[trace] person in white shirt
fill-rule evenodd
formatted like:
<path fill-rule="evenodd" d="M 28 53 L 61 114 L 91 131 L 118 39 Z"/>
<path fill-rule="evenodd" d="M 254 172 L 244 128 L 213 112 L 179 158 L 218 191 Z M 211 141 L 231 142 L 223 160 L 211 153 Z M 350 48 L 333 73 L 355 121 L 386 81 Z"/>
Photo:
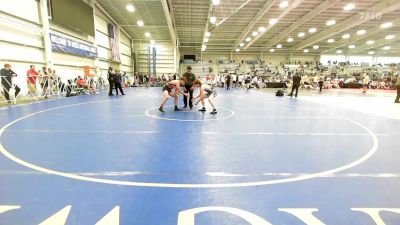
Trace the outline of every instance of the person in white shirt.
<path fill-rule="evenodd" d="M 366 93 L 366 91 L 369 85 L 370 80 L 368 75 L 364 72 L 363 74 L 363 78 L 362 82 L 363 86 L 363 92 L 361 93 Z"/>

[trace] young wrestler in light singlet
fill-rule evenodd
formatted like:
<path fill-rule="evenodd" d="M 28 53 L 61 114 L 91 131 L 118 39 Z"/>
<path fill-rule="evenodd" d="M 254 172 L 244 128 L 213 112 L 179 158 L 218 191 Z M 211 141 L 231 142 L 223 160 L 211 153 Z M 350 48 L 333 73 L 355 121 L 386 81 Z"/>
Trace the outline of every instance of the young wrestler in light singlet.
<path fill-rule="evenodd" d="M 216 92 L 210 85 L 206 84 L 201 84 L 203 83 L 199 80 L 197 80 L 193 82 L 193 89 L 198 88 L 200 88 L 200 92 L 198 96 L 193 98 L 193 100 L 199 98 L 199 99 L 196 104 L 196 105 L 200 102 L 201 102 L 203 107 L 199 111 L 205 112 L 206 111 L 205 106 L 205 101 L 206 97 L 213 108 L 213 112 L 212 110 L 211 114 L 216 114 L 217 112 L 215 105 L 214 98 L 215 98 L 217 94 Z"/>

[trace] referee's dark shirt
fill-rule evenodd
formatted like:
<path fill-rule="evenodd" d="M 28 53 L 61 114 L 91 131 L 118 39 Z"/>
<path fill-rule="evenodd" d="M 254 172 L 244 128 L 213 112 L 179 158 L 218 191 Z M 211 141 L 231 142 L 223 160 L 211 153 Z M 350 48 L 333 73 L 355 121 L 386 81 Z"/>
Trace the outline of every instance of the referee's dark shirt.
<path fill-rule="evenodd" d="M 294 75 L 293 78 L 293 85 L 300 85 L 301 80 L 301 76 L 297 75 Z"/>

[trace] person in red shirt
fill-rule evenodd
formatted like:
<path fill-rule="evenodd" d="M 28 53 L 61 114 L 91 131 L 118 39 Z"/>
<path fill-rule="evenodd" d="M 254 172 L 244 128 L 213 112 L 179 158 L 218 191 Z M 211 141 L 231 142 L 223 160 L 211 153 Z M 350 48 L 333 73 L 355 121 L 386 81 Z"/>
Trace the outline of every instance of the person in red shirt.
<path fill-rule="evenodd" d="M 77 78 L 76 84 L 78 87 L 79 88 L 83 88 L 88 90 L 90 94 L 93 94 L 94 93 L 94 89 L 91 85 L 87 85 L 86 82 L 87 81 L 80 76 L 78 76 L 78 80 Z"/>
<path fill-rule="evenodd" d="M 86 81 L 80 76 L 78 76 L 78 78 L 76 82 L 77 86 L 81 88 L 87 88 Z"/>
<path fill-rule="evenodd" d="M 35 66 L 33 65 L 31 65 L 29 70 L 27 72 L 27 79 L 28 93 L 32 96 L 33 96 L 37 94 L 36 87 L 36 80 L 39 75 L 39 73 L 35 70 Z"/>

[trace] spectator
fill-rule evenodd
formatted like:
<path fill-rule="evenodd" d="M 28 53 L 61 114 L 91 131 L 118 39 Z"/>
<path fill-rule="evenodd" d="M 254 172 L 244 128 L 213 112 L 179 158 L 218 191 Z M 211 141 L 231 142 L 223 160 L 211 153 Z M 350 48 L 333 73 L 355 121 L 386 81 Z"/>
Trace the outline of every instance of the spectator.
<path fill-rule="evenodd" d="M 11 103 L 9 93 L 12 86 L 12 77 L 16 77 L 18 75 L 13 71 L 11 69 L 11 65 L 9 64 L 5 64 L 3 69 L 0 70 L 1 82 L 2 85 L 4 90 L 4 96 L 8 102 L 9 103 Z M 20 91 L 20 88 L 17 86 L 15 86 L 15 97 L 17 96 Z"/>
<path fill-rule="evenodd" d="M 399 76 L 398 74 L 397 79 L 395 86 L 397 90 L 397 94 L 396 98 L 395 103 L 400 103 L 400 74 Z"/>
<path fill-rule="evenodd" d="M 296 73 L 293 77 L 292 79 L 293 79 L 292 89 L 290 95 L 288 96 L 292 97 L 293 95 L 294 90 L 296 90 L 295 96 L 297 99 L 298 94 L 299 86 L 300 88 L 301 76 L 298 74 L 300 73 Z"/>
<path fill-rule="evenodd" d="M 368 75 L 364 72 L 363 74 L 363 78 L 362 82 L 363 86 L 363 92 L 361 93 L 366 93 L 366 91 L 369 85 L 370 80 Z"/>
<path fill-rule="evenodd" d="M 80 76 L 78 76 L 78 78 L 76 82 L 77 87 L 79 88 L 83 88 L 88 90 L 91 95 L 94 91 L 94 88 L 90 85 L 86 84 L 86 80 L 84 79 Z"/>
<path fill-rule="evenodd" d="M 109 96 L 113 96 L 112 89 L 113 91 L 114 81 L 114 74 L 112 66 L 111 68 L 110 66 L 108 72 L 107 77 L 109 84 Z"/>
<path fill-rule="evenodd" d="M 33 97 L 37 94 L 36 85 L 36 80 L 39 75 L 39 73 L 35 70 L 35 66 L 33 65 L 31 65 L 29 70 L 27 72 L 27 78 L 28 94 L 29 94 Z"/>
<path fill-rule="evenodd" d="M 49 79 L 50 74 L 49 74 L 47 69 L 46 67 L 42 67 L 42 70 L 40 74 L 41 78 L 41 86 L 43 94 L 46 99 L 48 98 L 47 94 L 48 94 Z M 52 69 L 48 70 L 51 71 L 51 70 Z"/>
<path fill-rule="evenodd" d="M 319 79 L 318 83 L 319 87 L 319 92 L 322 92 L 322 90 L 324 82 L 324 76 L 322 74 L 322 72 L 318 78 Z"/>
<path fill-rule="evenodd" d="M 230 74 L 227 74 L 226 79 L 226 90 L 230 90 L 231 81 L 231 77 Z"/>
<path fill-rule="evenodd" d="M 121 83 L 122 81 L 122 76 L 120 71 L 118 70 L 116 70 L 116 73 L 114 75 L 114 80 L 116 92 L 116 95 L 118 95 L 118 88 L 123 96 L 124 95 L 125 95 L 123 91 Z"/>

